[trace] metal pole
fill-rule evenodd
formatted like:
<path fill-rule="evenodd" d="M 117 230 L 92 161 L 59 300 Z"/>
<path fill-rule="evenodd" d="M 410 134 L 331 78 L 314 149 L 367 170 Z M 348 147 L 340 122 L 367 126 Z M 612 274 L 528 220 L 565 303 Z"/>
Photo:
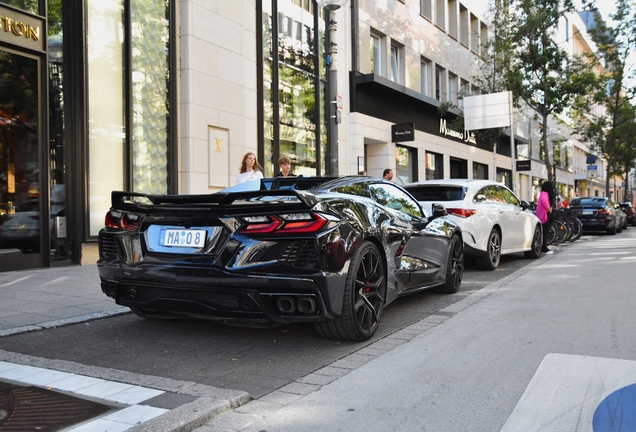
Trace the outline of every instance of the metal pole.
<path fill-rule="evenodd" d="M 516 190 L 516 157 L 514 137 L 514 119 L 513 100 L 513 96 L 511 91 L 508 92 L 509 101 L 510 123 L 510 135 L 511 157 L 511 167 L 512 173 L 511 184 L 513 193 L 518 194 Z"/>
<path fill-rule="evenodd" d="M 340 120 L 337 104 L 337 68 L 336 57 L 337 53 L 336 32 L 337 29 L 335 17 L 335 10 L 338 8 L 328 8 L 328 30 L 326 39 L 328 46 L 326 47 L 328 55 L 327 57 L 328 77 L 329 123 L 328 140 L 330 156 L 330 174 L 334 176 L 339 176 L 338 161 L 338 124 Z"/>

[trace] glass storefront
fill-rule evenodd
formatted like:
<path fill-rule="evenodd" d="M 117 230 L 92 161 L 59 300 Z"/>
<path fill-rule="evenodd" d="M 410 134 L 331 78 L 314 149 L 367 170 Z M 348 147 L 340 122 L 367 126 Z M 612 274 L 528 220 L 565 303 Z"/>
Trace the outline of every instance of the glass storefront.
<path fill-rule="evenodd" d="M 82 244 L 94 241 L 103 224 L 113 189 L 152 193 L 170 193 L 175 183 L 172 144 L 175 120 L 171 110 L 174 92 L 171 71 L 174 66 L 172 58 L 172 18 L 175 14 L 172 0 L 86 0 L 82 2 L 63 2 L 59 0 L 0 0 L 0 15 L 3 25 L 0 34 L 0 271 L 81 261 Z"/>
<path fill-rule="evenodd" d="M 0 255 L 3 263 L 0 267 L 9 262 L 10 255 L 33 254 L 39 253 L 41 248 L 42 226 L 40 219 L 42 193 L 46 193 L 46 188 L 42 189 L 40 172 L 39 129 L 40 125 L 39 112 L 39 63 L 37 58 L 12 51 L 0 48 L 0 220 L 2 224 L 0 228 Z"/>
<path fill-rule="evenodd" d="M 170 193 L 171 92 L 170 57 L 170 28 L 171 0 L 88 0 L 87 5 L 87 33 L 89 113 L 89 234 L 95 237 L 103 226 L 104 216 L 110 207 L 112 190 L 130 190 L 144 193 L 161 194 Z M 130 16 L 131 26 L 126 26 L 126 16 Z"/>
<path fill-rule="evenodd" d="M 264 143 L 262 163 L 266 176 L 272 176 L 278 173 L 277 159 L 284 154 L 292 160 L 292 172 L 297 175 L 311 176 L 325 173 L 326 138 L 324 120 L 324 108 L 320 102 L 323 98 L 325 69 L 319 52 L 324 44 L 324 20 L 315 16 L 314 2 L 307 0 L 286 0 L 280 1 L 264 0 L 262 16 L 263 94 L 263 127 Z"/>

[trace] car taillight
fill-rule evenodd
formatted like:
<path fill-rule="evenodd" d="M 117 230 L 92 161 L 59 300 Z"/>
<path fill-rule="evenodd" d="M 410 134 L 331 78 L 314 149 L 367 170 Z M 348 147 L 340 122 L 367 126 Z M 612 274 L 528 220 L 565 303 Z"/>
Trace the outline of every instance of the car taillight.
<path fill-rule="evenodd" d="M 139 227 L 139 216 L 135 214 L 119 212 L 110 210 L 105 217 L 105 226 L 109 228 L 129 230 L 137 230 Z"/>
<path fill-rule="evenodd" d="M 276 232 L 284 233 L 307 234 L 314 233 L 319 231 L 330 221 L 325 217 L 316 213 L 298 213 L 296 214 L 287 214 L 243 217 L 244 226 L 238 232 L 244 234 L 270 234 Z"/>
<path fill-rule="evenodd" d="M 447 213 L 450 214 L 463 218 L 467 218 L 477 213 L 477 210 L 471 209 L 451 208 L 447 208 Z"/>
<path fill-rule="evenodd" d="M 598 216 L 608 216 L 610 213 L 610 211 L 606 209 L 600 209 L 602 210 L 598 210 L 597 213 Z"/>

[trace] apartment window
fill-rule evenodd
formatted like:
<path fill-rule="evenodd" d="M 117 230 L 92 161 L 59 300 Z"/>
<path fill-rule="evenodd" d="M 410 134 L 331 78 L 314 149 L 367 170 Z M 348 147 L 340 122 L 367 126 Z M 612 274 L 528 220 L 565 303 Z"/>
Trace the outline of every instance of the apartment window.
<path fill-rule="evenodd" d="M 480 28 L 481 26 L 480 35 L 480 46 L 483 47 L 487 43 L 488 39 L 488 29 L 485 23 L 481 22 L 480 23 Z"/>
<path fill-rule="evenodd" d="M 391 71 L 390 79 L 397 83 L 402 83 L 401 76 L 401 69 L 402 71 L 401 62 L 402 48 L 398 45 L 392 41 L 391 46 L 391 68 L 390 73 Z"/>
<path fill-rule="evenodd" d="M 458 77 L 455 75 L 449 72 L 448 77 L 448 92 L 449 102 L 454 103 L 452 104 L 457 104 L 457 85 Z"/>
<path fill-rule="evenodd" d="M 458 40 L 458 21 L 457 0 L 448 0 L 448 34 L 454 38 Z"/>
<path fill-rule="evenodd" d="M 420 3 L 420 14 L 429 20 L 432 20 L 432 0 L 421 0 Z"/>
<path fill-rule="evenodd" d="M 470 14 L 470 32 L 471 45 L 470 47 L 473 52 L 477 54 L 479 53 L 479 34 L 480 30 L 478 18 L 474 14 Z"/>
<path fill-rule="evenodd" d="M 470 96 L 470 86 L 469 82 L 463 79 L 461 79 L 460 86 L 460 91 L 459 96 L 461 97 Z"/>
<path fill-rule="evenodd" d="M 435 66 L 435 99 L 442 101 L 446 100 L 445 89 L 445 70 L 439 66 Z"/>
<path fill-rule="evenodd" d="M 375 34 L 371 34 L 370 45 L 370 51 L 371 71 L 372 73 L 381 74 L 381 37 Z"/>
<path fill-rule="evenodd" d="M 443 166 L 443 155 L 438 153 L 426 152 L 425 158 L 426 162 L 426 180 L 440 179 L 444 179 Z"/>
<path fill-rule="evenodd" d="M 430 96 L 431 94 L 431 84 L 430 80 L 431 68 L 431 61 L 425 58 L 421 58 L 421 91 L 423 95 Z"/>
<path fill-rule="evenodd" d="M 460 14 L 459 33 L 459 37 L 460 43 L 466 47 L 470 46 L 469 45 L 469 13 L 467 8 L 460 4 Z"/>
<path fill-rule="evenodd" d="M 436 0 L 436 19 L 435 24 L 441 29 L 445 31 L 446 30 L 445 7 L 446 0 Z"/>

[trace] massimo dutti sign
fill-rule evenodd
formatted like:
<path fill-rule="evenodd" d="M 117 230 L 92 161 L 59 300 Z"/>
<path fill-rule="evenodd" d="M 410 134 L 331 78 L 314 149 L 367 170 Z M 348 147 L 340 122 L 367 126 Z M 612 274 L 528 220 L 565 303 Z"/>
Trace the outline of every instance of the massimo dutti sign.
<path fill-rule="evenodd" d="M 440 124 L 439 133 L 442 135 L 460 140 L 466 143 L 476 144 L 476 137 L 474 133 L 466 129 L 462 131 L 455 130 L 448 127 L 447 124 L 446 119 L 440 117 Z"/>
<path fill-rule="evenodd" d="M 46 38 L 44 33 L 46 28 L 44 19 L 20 12 L 0 5 L 0 41 L 24 48 L 42 52 L 46 51 L 44 42 Z"/>
<path fill-rule="evenodd" d="M 392 142 L 403 142 L 414 141 L 414 123 L 405 123 L 403 124 L 396 124 L 392 125 Z"/>

